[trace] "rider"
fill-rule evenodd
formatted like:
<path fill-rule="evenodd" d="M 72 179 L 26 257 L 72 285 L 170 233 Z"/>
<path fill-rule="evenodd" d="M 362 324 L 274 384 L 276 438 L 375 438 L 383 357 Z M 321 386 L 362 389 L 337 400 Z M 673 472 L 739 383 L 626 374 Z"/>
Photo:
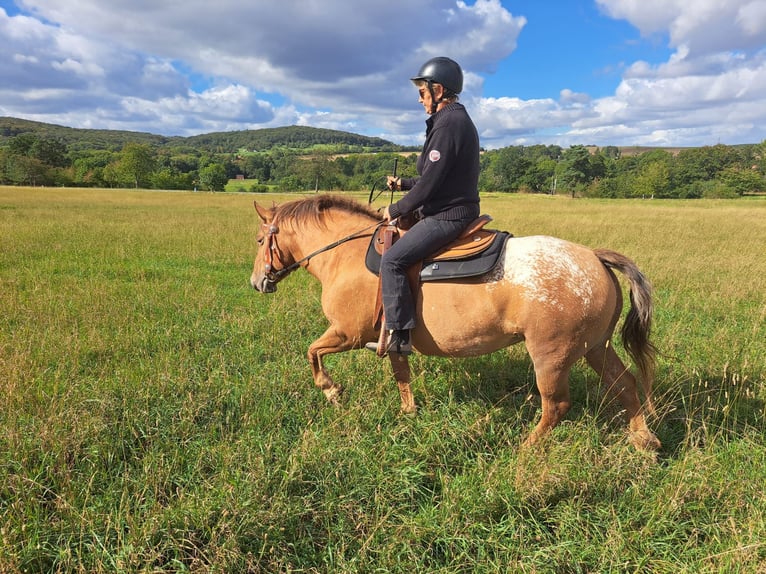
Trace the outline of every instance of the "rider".
<path fill-rule="evenodd" d="M 426 138 L 417 162 L 418 178 L 400 178 L 389 176 L 388 187 L 393 190 L 409 190 L 401 199 L 385 208 L 384 218 L 390 222 L 409 214 L 416 214 L 421 218 L 384 253 L 380 269 L 385 326 L 390 332 L 385 351 L 406 354 L 413 352 L 409 331 L 415 327 L 415 302 L 407 277 L 407 269 L 436 252 L 458 237 L 467 226 L 480 215 L 478 185 L 480 163 L 480 150 L 478 133 L 464 106 L 457 101 L 463 86 L 463 74 L 459 65 L 448 57 L 435 57 L 424 63 L 416 76 L 410 79 L 419 90 L 419 101 L 429 116 L 426 120 Z M 367 348 L 377 351 L 377 343 L 368 343 Z"/>

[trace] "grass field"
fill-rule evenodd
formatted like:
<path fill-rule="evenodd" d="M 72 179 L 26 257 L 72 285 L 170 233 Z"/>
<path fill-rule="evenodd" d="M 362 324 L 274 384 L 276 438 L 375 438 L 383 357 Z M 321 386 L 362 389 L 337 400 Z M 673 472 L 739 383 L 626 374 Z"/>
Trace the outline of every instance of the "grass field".
<path fill-rule="evenodd" d="M 414 390 L 421 408 L 417 417 L 402 417 L 388 364 L 361 350 L 327 359 L 329 369 L 347 388 L 343 409 L 331 408 L 312 384 L 305 349 L 325 329 L 316 282 L 305 271 L 292 275 L 269 297 L 248 288 L 256 226 L 252 202 L 283 198 L 269 195 L 0 188 L 0 572 L 278 572 L 405 573 L 766 572 L 766 199 L 721 201 L 604 201 L 535 196 L 484 196 L 483 206 L 498 226 L 519 235 L 548 234 L 625 253 L 637 262 L 655 286 L 655 341 L 661 350 L 655 392 L 659 418 L 650 423 L 665 446 L 657 458 L 631 449 L 618 411 L 604 402 L 593 373 L 579 364 L 572 374 L 574 409 L 541 447 L 522 451 L 519 445 L 540 414 L 532 370 L 522 345 L 482 358 L 458 361 L 413 356 Z"/>

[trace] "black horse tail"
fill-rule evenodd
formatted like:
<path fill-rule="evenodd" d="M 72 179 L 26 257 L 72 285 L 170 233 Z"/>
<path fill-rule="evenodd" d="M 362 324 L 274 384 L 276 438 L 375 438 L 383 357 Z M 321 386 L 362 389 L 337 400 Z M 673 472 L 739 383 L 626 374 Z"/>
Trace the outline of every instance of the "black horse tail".
<path fill-rule="evenodd" d="M 652 291 L 651 284 L 632 260 L 614 251 L 603 249 L 595 249 L 594 253 L 607 268 L 614 269 L 625 275 L 629 283 L 630 303 L 630 308 L 621 330 L 621 334 L 624 347 L 637 366 L 645 396 L 647 412 L 651 414 L 655 412 L 652 397 L 652 388 L 655 374 L 656 362 L 656 348 L 650 340 L 653 310 Z"/>

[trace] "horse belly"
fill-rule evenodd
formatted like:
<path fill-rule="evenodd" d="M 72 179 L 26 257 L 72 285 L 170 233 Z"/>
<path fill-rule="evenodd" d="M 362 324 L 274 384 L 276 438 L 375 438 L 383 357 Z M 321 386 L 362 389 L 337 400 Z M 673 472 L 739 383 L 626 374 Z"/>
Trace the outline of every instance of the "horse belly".
<path fill-rule="evenodd" d="M 424 354 L 462 357 L 482 355 L 507 347 L 523 339 L 521 326 L 513 311 L 517 306 L 512 286 L 489 283 L 482 278 L 458 283 L 448 282 L 437 282 L 424 285 L 418 302 L 420 322 L 413 335 L 413 342 L 418 350 Z"/>

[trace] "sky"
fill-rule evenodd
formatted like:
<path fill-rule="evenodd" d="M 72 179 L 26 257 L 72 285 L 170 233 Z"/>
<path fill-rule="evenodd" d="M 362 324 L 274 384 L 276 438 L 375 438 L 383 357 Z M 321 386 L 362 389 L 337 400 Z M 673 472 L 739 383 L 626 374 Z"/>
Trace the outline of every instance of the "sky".
<path fill-rule="evenodd" d="M 383 138 L 407 146 L 423 142 L 425 114 L 410 79 L 431 56 L 448 56 L 461 63 L 466 83 L 460 99 L 477 125 L 482 145 L 489 150 L 512 145 L 687 146 L 756 143 L 766 140 L 766 0 L 278 0 L 0 0 L 0 115 L 81 128 L 132 130 L 169 136 L 299 125 L 334 129 Z"/>

